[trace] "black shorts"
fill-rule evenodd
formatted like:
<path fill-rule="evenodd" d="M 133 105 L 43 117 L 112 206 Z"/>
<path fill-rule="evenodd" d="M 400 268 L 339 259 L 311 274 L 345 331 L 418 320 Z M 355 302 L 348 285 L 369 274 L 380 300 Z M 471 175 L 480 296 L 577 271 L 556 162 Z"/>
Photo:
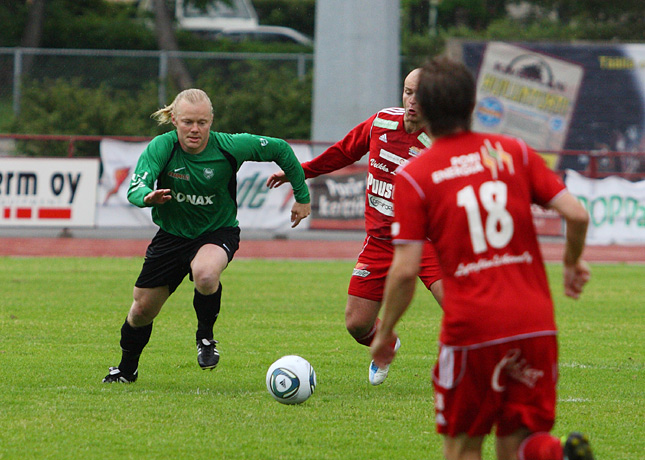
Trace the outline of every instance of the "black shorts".
<path fill-rule="evenodd" d="M 190 264 L 200 248 L 206 244 L 214 244 L 224 249 L 227 253 L 229 262 L 233 259 L 235 252 L 239 249 L 240 235 L 240 227 L 224 227 L 212 232 L 206 233 L 194 239 L 189 239 L 173 235 L 160 229 L 154 237 L 148 247 L 142 269 L 134 286 L 141 288 L 152 288 L 168 285 L 170 294 L 174 292 L 184 279 L 186 275 L 190 273 L 192 278 Z"/>

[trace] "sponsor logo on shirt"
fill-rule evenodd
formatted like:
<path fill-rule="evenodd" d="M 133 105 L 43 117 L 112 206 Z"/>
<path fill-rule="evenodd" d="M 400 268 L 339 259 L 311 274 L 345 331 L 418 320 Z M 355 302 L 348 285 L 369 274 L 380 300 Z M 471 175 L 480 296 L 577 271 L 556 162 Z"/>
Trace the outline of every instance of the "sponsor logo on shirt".
<path fill-rule="evenodd" d="M 516 264 L 531 264 L 533 261 L 533 257 L 527 250 L 521 254 L 515 255 L 505 253 L 501 255 L 496 253 L 491 259 L 483 258 L 478 259 L 477 261 L 466 264 L 462 263 L 459 264 L 454 274 L 455 277 L 467 276 L 473 273 L 478 273 L 484 270 L 501 266 Z"/>
<path fill-rule="evenodd" d="M 514 166 L 512 157 L 509 153 L 505 152 L 500 142 L 496 142 L 494 147 L 488 139 L 484 139 L 484 144 L 480 149 L 483 165 L 490 170 L 493 179 L 497 179 L 498 175 L 498 170 L 502 172 L 505 168 L 508 168 L 510 174 L 514 174 Z"/>
<path fill-rule="evenodd" d="M 379 158 L 380 157 L 397 165 L 401 165 L 407 163 L 408 160 L 403 158 L 388 151 L 383 149 L 381 149 L 379 154 Z"/>
<path fill-rule="evenodd" d="M 435 184 L 460 177 L 464 177 L 483 172 L 485 168 L 489 170 L 492 178 L 496 180 L 500 171 L 507 169 L 510 174 L 514 174 L 514 165 L 512 156 L 504 150 L 500 142 L 496 142 L 494 146 L 488 139 L 484 139 L 484 144 L 480 147 L 480 151 L 450 158 L 450 167 L 432 172 L 432 179 Z"/>
<path fill-rule="evenodd" d="M 176 179 L 187 181 L 190 181 L 190 175 L 188 174 L 183 174 L 176 172 L 184 169 L 186 168 L 178 168 L 180 169 L 176 169 L 173 171 L 168 171 L 167 175 Z"/>
<path fill-rule="evenodd" d="M 422 132 L 417 138 L 426 148 L 431 146 L 432 145 L 432 141 L 430 137 L 424 132 Z"/>
<path fill-rule="evenodd" d="M 376 117 L 373 123 L 373 126 L 392 130 L 396 130 L 398 128 L 399 122 L 395 121 L 387 120 L 380 118 Z"/>
<path fill-rule="evenodd" d="M 194 205 L 199 206 L 212 205 L 215 195 L 206 196 L 186 194 L 178 192 L 171 191 L 172 196 L 177 202 L 181 203 L 185 202 Z"/>
<path fill-rule="evenodd" d="M 377 160 L 372 158 L 371 160 L 370 158 L 370 164 L 373 168 L 381 170 L 388 173 L 392 173 L 386 165 L 377 161 Z"/>
<path fill-rule="evenodd" d="M 410 156 L 414 157 L 418 156 L 421 152 L 421 149 L 418 148 L 414 146 L 412 146 L 409 148 L 409 152 Z"/>
<path fill-rule="evenodd" d="M 432 181 L 437 184 L 446 180 L 469 176 L 484 171 L 479 153 L 470 153 L 464 155 L 452 157 L 450 159 L 450 166 L 441 170 L 437 170 L 432 173 Z"/>
<path fill-rule="evenodd" d="M 372 193 L 377 196 L 389 199 L 392 198 L 393 184 L 382 180 L 376 179 L 374 177 L 371 173 L 368 173 L 367 184 L 367 191 Z"/>
<path fill-rule="evenodd" d="M 379 137 L 379 140 L 384 143 L 388 143 L 386 133 L 383 134 Z"/>
<path fill-rule="evenodd" d="M 368 194 L 368 200 L 369 206 L 375 209 L 381 213 L 390 217 L 394 216 L 393 211 L 393 202 L 389 201 L 374 195 Z"/>

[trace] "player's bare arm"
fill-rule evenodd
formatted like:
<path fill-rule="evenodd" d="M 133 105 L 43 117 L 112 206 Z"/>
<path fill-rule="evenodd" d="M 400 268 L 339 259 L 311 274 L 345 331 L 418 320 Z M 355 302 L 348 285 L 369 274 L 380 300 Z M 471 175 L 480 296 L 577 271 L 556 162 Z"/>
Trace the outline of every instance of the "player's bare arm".
<path fill-rule="evenodd" d="M 564 217 L 566 224 L 565 246 L 563 258 L 563 278 L 565 295 L 575 299 L 579 298 L 584 286 L 590 280 L 590 269 L 587 263 L 581 258 L 584 246 L 589 219 L 589 214 L 579 201 L 571 194 L 567 192 L 560 196 L 552 202 L 550 207 L 554 209 Z"/>
<path fill-rule="evenodd" d="M 163 204 L 172 199 L 171 193 L 171 189 L 159 189 L 151 192 L 147 194 L 144 198 L 144 203 L 150 206 L 159 205 Z"/>

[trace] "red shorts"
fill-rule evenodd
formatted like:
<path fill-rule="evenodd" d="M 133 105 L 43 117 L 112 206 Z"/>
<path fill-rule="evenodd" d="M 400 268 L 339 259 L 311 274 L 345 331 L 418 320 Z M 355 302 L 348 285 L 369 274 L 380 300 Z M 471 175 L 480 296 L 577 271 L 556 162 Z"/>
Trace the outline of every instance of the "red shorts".
<path fill-rule="evenodd" d="M 386 277 L 392 261 L 394 251 L 394 247 L 391 241 L 367 236 L 362 250 L 353 271 L 348 290 L 349 295 L 376 301 L 382 301 Z M 431 243 L 427 242 L 424 247 L 419 276 L 428 290 L 435 281 L 441 280 L 441 271 L 434 248 Z"/>
<path fill-rule="evenodd" d="M 437 432 L 454 437 L 462 432 L 471 437 L 488 435 L 496 424 L 496 436 L 507 436 L 523 427 L 532 432 L 550 431 L 555 421 L 556 385 L 558 376 L 557 363 L 557 342 L 555 334 L 500 343 L 473 349 L 458 348 L 440 345 L 439 356 L 433 372 Z"/>

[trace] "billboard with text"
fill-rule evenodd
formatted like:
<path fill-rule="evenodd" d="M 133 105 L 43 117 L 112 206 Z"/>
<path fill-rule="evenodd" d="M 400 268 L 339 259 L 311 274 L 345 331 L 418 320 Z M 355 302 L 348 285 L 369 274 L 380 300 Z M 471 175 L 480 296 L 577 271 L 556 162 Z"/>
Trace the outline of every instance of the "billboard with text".
<path fill-rule="evenodd" d="M 475 120 L 478 130 L 493 130 L 523 138 L 536 149 L 560 150 L 628 152 L 645 151 L 645 44 L 534 43 L 463 42 L 459 44 L 462 59 L 478 79 L 480 98 Z M 563 156 L 559 169 L 585 170 L 589 162 L 589 155 Z M 625 172 L 645 172 L 645 164 L 638 160 L 631 160 L 623 167 Z M 544 148 L 552 143 L 556 148 Z M 503 116 L 506 123 L 500 123 Z"/>
<path fill-rule="evenodd" d="M 98 192 L 96 226 L 101 227 L 125 227 L 154 226 L 150 214 L 150 208 L 139 208 L 130 204 L 126 195 L 132 173 L 140 156 L 149 142 L 127 142 L 105 138 L 101 143 L 100 150 L 103 169 Z M 290 210 L 294 200 L 291 187 L 287 184 L 276 189 L 268 189 L 265 184 L 269 176 L 280 169 L 275 163 L 244 162 L 239 170 L 237 176 L 238 219 L 242 228 L 278 231 L 290 229 Z M 311 159 L 311 148 L 309 144 L 291 143 L 294 152 L 301 162 Z M 310 219 L 306 219 L 296 228 L 300 230 L 308 228 Z"/>
<path fill-rule="evenodd" d="M 99 159 L 15 158 L 0 158 L 0 226 L 55 226 L 70 227 L 93 226 L 95 221 L 96 202 L 99 167 Z"/>

